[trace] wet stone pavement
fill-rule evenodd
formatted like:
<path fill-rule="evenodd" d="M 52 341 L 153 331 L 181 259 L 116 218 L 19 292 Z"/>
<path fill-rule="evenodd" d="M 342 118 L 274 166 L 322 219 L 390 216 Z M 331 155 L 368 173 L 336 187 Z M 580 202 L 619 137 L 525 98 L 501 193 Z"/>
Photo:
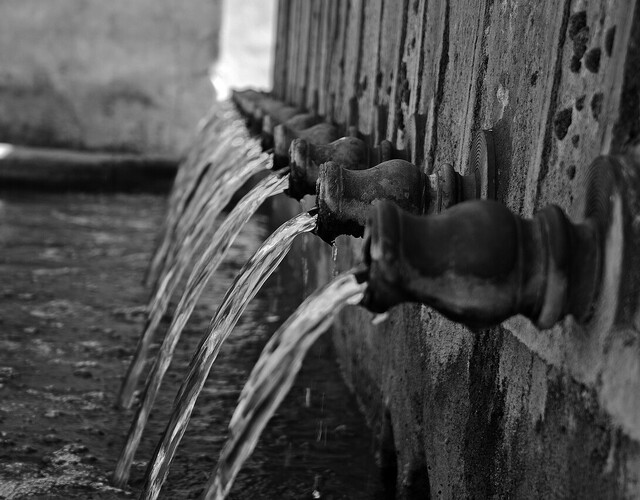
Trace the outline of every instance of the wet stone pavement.
<path fill-rule="evenodd" d="M 139 450 L 127 491 L 111 488 L 108 484 L 133 413 L 115 409 L 113 402 L 143 323 L 147 292 L 140 284 L 163 216 L 165 198 L 146 195 L 97 195 L 0 192 L 0 498 L 93 499 L 136 498 L 142 483 L 147 462 L 169 416 L 174 397 L 198 340 L 237 272 L 268 234 L 266 217 L 258 216 L 245 228 L 205 294 L 184 333 Z M 316 345 L 290 394 L 268 427 L 254 455 L 239 476 L 230 497 L 235 499 L 322 498 L 381 498 L 378 470 L 373 457 L 373 439 L 340 377 L 327 339 Z M 300 280 L 286 262 L 249 307 L 219 357 L 199 401 L 161 497 L 166 498 L 197 498 L 216 462 L 237 397 L 266 340 L 301 300 Z"/>

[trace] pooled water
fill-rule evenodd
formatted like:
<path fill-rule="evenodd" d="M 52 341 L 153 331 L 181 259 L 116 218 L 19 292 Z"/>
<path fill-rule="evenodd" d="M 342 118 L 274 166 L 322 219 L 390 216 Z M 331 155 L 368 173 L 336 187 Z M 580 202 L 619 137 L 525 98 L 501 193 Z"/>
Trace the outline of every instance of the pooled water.
<path fill-rule="evenodd" d="M 337 314 L 348 304 L 357 304 L 362 300 L 367 284 L 359 282 L 354 271 L 349 271 L 339 275 L 328 284 L 312 294 L 278 330 L 266 345 L 243 390 L 229 426 L 229 438 L 223 450 L 217 467 L 207 486 L 204 496 L 207 500 L 222 500 L 227 496 L 235 478 L 246 459 L 251 455 L 264 428 L 290 389 L 306 354 L 317 338 L 329 328 Z M 314 492 L 319 499 L 321 492 L 314 488 Z"/>
<path fill-rule="evenodd" d="M 156 499 L 168 473 L 171 462 L 188 424 L 193 408 L 223 343 L 230 334 L 242 313 L 252 299 L 288 252 L 296 236 L 315 229 L 317 217 L 304 212 L 284 224 L 269 237 L 243 268 L 227 293 L 199 346 L 190 366 L 189 372 L 181 387 L 168 425 L 149 465 L 141 499 Z"/>
<path fill-rule="evenodd" d="M 288 175 L 272 174 L 260 182 L 239 202 L 216 232 L 207 248 L 195 264 L 164 340 L 148 377 L 143 400 L 135 416 L 114 475 L 115 483 L 121 485 L 126 483 L 131 465 L 163 378 L 171 362 L 174 351 L 182 332 L 208 282 L 226 254 L 238 233 L 267 198 L 284 191 L 288 184 Z M 159 310 L 154 328 L 159 323 L 159 319 L 165 311 Z M 151 331 L 147 329 L 145 336 Z"/>
<path fill-rule="evenodd" d="M 0 191 L 4 209 L 0 235 L 0 316 L 4 321 L 0 330 L 0 380 L 2 386 L 2 456 L 0 463 L 0 497 L 63 500 L 132 500 L 140 494 L 147 464 L 171 414 L 174 398 L 202 335 L 238 271 L 271 232 L 267 216 L 257 213 L 241 232 L 204 293 L 180 339 L 144 433 L 126 491 L 107 487 L 133 414 L 113 407 L 122 373 L 135 347 L 140 319 L 134 307 L 145 303 L 145 291 L 140 284 L 167 201 L 159 196 L 6 192 Z M 339 373 L 332 344 L 326 335 L 312 349 L 289 395 L 267 427 L 256 450 L 237 477 L 231 496 L 234 500 L 309 498 L 316 483 L 326 500 L 330 488 L 334 500 L 373 499 L 370 488 L 379 479 L 372 451 L 373 437 Z M 248 306 L 224 346 L 198 400 L 160 498 L 171 499 L 198 498 L 226 438 L 227 426 L 242 388 L 265 343 L 279 325 L 272 318 L 286 318 L 302 301 L 297 259 L 287 257 Z M 78 458 L 59 464 L 60 455 L 71 446 Z M 29 314 L 37 309 L 51 318 Z M 324 436 L 316 441 L 321 422 Z M 291 252 L 297 255 L 299 244 Z"/>

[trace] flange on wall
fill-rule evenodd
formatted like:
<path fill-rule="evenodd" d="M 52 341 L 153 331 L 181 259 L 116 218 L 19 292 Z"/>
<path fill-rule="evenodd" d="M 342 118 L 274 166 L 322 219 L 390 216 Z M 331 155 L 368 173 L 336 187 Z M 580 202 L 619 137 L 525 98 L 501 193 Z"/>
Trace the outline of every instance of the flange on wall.
<path fill-rule="evenodd" d="M 433 204 L 426 213 L 438 213 L 464 200 L 479 199 L 496 199 L 496 178 L 497 174 L 495 162 L 495 153 L 493 135 L 492 130 L 479 130 L 474 133 L 466 174 L 462 175 L 455 171 L 454 167 L 447 163 L 439 165 L 429 177 L 430 180 Z"/>
<path fill-rule="evenodd" d="M 583 179 L 581 191 L 575 216 L 592 223 L 597 234 L 600 255 L 599 282 L 590 301 L 589 309 L 580 323 L 588 331 L 608 331 L 617 322 L 629 322 L 637 312 L 640 283 L 640 166 L 629 157 L 619 156 L 600 156 L 588 168 Z"/>

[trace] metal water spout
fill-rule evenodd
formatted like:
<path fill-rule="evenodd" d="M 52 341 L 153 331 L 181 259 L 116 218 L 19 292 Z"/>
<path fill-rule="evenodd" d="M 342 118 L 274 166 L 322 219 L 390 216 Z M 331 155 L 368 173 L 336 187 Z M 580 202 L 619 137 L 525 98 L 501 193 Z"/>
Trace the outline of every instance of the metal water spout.
<path fill-rule="evenodd" d="M 264 149 L 269 149 L 273 147 L 274 142 L 273 133 L 276 126 L 304 113 L 300 109 L 279 101 L 272 98 L 268 98 L 263 100 L 258 107 L 256 115 L 261 124 L 261 133 L 262 145 Z"/>
<path fill-rule="evenodd" d="M 306 195 L 315 194 L 319 168 L 320 164 L 332 160 L 338 162 L 346 169 L 364 169 L 369 167 L 370 152 L 363 140 L 353 137 L 343 137 L 327 144 L 318 141 L 318 139 L 307 136 L 307 138 L 299 138 L 292 141 L 289 151 L 290 180 L 287 195 L 299 200 Z"/>
<path fill-rule="evenodd" d="M 319 210 L 316 234 L 326 241 L 331 242 L 340 235 L 362 236 L 369 211 L 372 206 L 383 200 L 392 201 L 400 207 L 414 214 L 437 213 L 464 200 L 480 198 L 495 198 L 495 166 L 492 137 L 490 131 L 479 131 L 474 137 L 467 175 L 459 175 L 450 164 L 442 164 L 430 175 L 424 174 L 419 167 L 405 160 L 399 159 L 390 160 L 364 171 L 350 171 L 334 159 L 320 166 L 317 184 L 317 203 Z"/>
<path fill-rule="evenodd" d="M 318 221 L 315 233 L 325 241 L 332 242 L 338 236 L 343 234 L 355 236 L 362 236 L 369 211 L 372 205 L 382 200 L 390 200 L 412 213 L 422 213 L 425 203 L 427 178 L 418 167 L 404 160 L 395 159 L 387 161 L 368 169 L 357 171 L 347 169 L 335 161 L 330 161 L 320 165 L 317 186 Z"/>
<path fill-rule="evenodd" d="M 246 120 L 248 129 L 255 134 L 260 134 L 262 127 L 262 123 L 258 110 L 261 104 L 264 100 L 269 98 L 268 94 L 251 89 L 249 89 L 242 91 L 232 91 L 232 100 Z"/>
<path fill-rule="evenodd" d="M 579 222 L 571 222 L 559 207 L 550 204 L 531 219 L 522 218 L 494 200 L 476 200 L 459 204 L 438 215 L 420 216 L 402 210 L 396 203 L 380 202 L 371 213 L 365 237 L 364 261 L 368 271 L 368 290 L 362 304 L 374 312 L 382 312 L 402 302 L 417 302 L 433 307 L 449 318 L 472 327 L 485 327 L 498 324 L 514 315 L 524 315 L 540 328 L 549 328 L 569 314 L 584 325 L 610 326 L 618 308 L 621 272 L 639 252 L 630 245 L 638 241 L 630 223 L 638 214 L 632 215 L 636 203 L 627 193 L 638 189 L 637 169 L 614 157 L 600 157 L 588 168 Z"/>
<path fill-rule="evenodd" d="M 232 91 L 232 100 L 236 105 L 241 113 L 246 116 L 253 116 L 257 105 L 259 101 L 265 98 L 266 94 L 252 89 L 249 89 L 241 91 Z"/>
<path fill-rule="evenodd" d="M 299 134 L 304 134 L 304 131 L 319 124 L 323 121 L 322 117 L 314 113 L 304 113 L 295 116 L 283 123 L 277 124 L 272 127 L 274 154 L 274 164 L 277 166 L 284 166 L 289 162 L 288 153 L 291 142 L 296 138 L 302 136 Z M 337 130 L 334 132 L 337 134 Z"/>

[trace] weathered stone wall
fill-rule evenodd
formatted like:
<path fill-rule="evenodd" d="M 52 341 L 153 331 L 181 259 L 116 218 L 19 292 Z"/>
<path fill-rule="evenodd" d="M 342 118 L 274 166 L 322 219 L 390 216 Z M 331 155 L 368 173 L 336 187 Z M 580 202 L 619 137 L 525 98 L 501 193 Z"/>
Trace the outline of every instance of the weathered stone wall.
<path fill-rule="evenodd" d="M 188 145 L 199 119 L 205 114 L 214 98 L 207 71 L 217 55 L 220 24 L 221 0 L 81 0 L 4 0 L 0 5 L 0 142 L 56 147 L 178 154 Z"/>
<path fill-rule="evenodd" d="M 335 123 L 353 123 L 372 144 L 384 136 L 410 151 L 411 158 L 429 172 L 441 162 L 449 162 L 464 174 L 473 129 L 492 128 L 497 139 L 498 198 L 514 211 L 527 217 L 548 203 L 556 203 L 571 213 L 585 169 L 597 154 L 626 152 L 640 158 L 640 8 L 635 1 L 547 0 L 450 0 L 446 1 L 334 0 L 316 1 L 280 0 L 273 91 L 283 100 L 317 110 Z M 381 463 L 397 469 L 397 497 L 420 498 L 435 497 L 454 498 L 636 498 L 640 497 L 640 315 L 629 319 L 630 326 L 589 334 L 569 319 L 548 331 L 538 331 L 525 319 L 515 318 L 496 328 L 475 332 L 449 321 L 427 307 L 408 305 L 395 308 L 386 322 L 373 326 L 368 312 L 352 309 L 345 312 L 333 331 L 344 372 L 381 437 Z M 361 241 L 341 236 L 335 265 L 321 242 L 311 239 L 305 244 L 310 275 L 310 287 L 329 280 L 335 268 L 346 269 L 359 260 Z"/>

